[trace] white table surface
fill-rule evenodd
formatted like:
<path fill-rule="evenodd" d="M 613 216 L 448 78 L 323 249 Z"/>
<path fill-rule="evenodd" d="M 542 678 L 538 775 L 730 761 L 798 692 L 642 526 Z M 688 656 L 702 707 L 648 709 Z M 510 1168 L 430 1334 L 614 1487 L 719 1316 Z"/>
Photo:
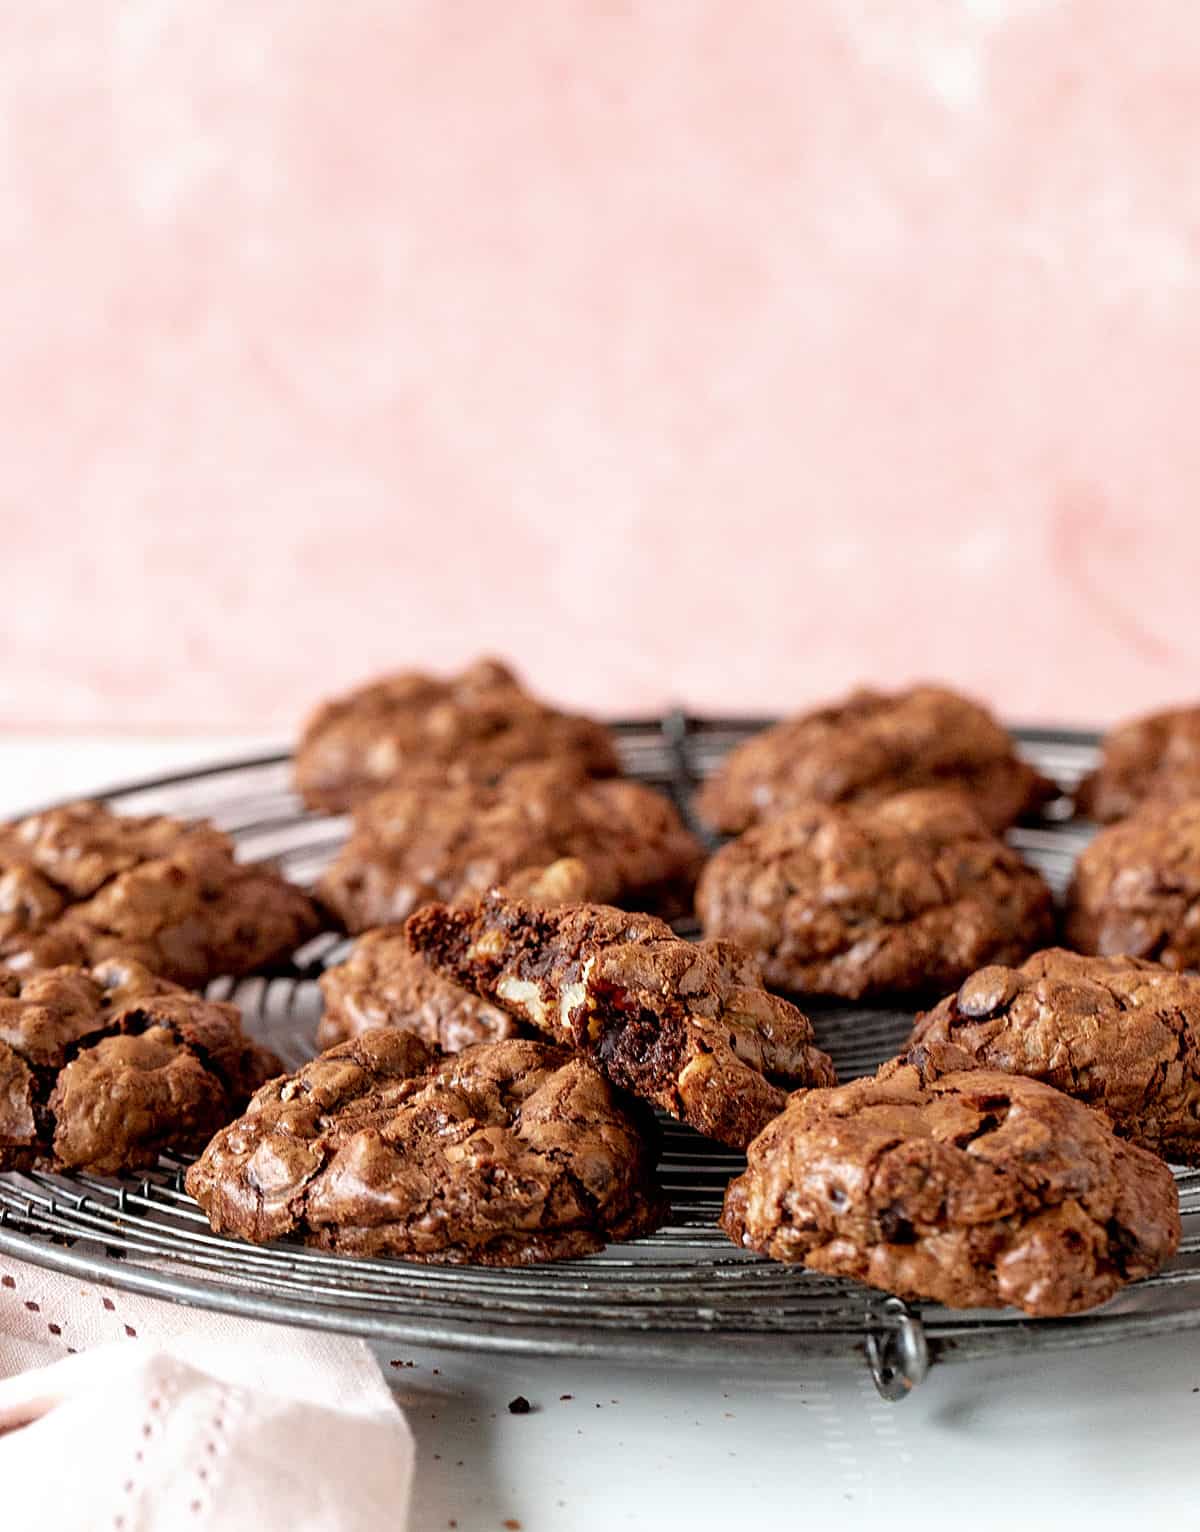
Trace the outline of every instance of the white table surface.
<path fill-rule="evenodd" d="M 749 1526 L 859 1529 L 1039 1528 L 1076 1521 L 1100 1529 L 1200 1528 L 1200 1335 L 971 1365 L 944 1364 L 902 1405 L 881 1404 L 862 1365 L 806 1366 L 783 1378 L 688 1370 L 671 1372 L 385 1348 L 378 1352 L 418 1438 L 418 1468 L 412 1526 L 416 1529 L 540 1529 L 686 1528 L 693 1532 Z M 0 737 L 0 812 L 9 814 L 62 796 L 271 745 L 262 739 L 40 738 Z M 529 1415 L 509 1415 L 505 1405 L 520 1393 L 535 1406 Z"/>

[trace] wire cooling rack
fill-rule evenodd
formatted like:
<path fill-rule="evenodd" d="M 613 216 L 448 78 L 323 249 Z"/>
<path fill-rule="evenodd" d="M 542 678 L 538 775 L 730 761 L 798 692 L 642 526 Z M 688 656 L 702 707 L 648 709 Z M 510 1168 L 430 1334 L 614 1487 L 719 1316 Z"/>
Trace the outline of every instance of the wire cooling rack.
<path fill-rule="evenodd" d="M 34 1173 L 0 1175 L 0 1250 L 85 1278 L 197 1306 L 390 1341 L 484 1351 L 597 1358 L 656 1364 L 746 1363 L 753 1367 L 795 1366 L 799 1358 L 864 1355 L 883 1397 L 901 1398 L 936 1361 L 1080 1345 L 1200 1325 L 1200 1172 L 1176 1172 L 1184 1213 L 1184 1241 L 1165 1270 L 1128 1288 L 1098 1311 L 1065 1320 L 1032 1321 L 1009 1312 L 954 1312 L 935 1305 L 909 1306 L 849 1282 L 775 1264 L 733 1247 L 715 1225 L 725 1186 L 744 1159 L 666 1121 L 661 1174 L 673 1204 L 668 1225 L 648 1238 L 583 1259 L 511 1271 L 329 1255 L 285 1241 L 261 1248 L 215 1235 L 182 1187 L 182 1164 L 167 1161 L 139 1179 Z M 102 795 L 115 809 L 210 817 L 234 836 L 244 858 L 273 857 L 296 882 L 311 882 L 346 836 L 346 820 L 308 814 L 291 791 L 289 758 L 271 755 L 125 786 Z M 294 1066 L 310 1055 L 321 1004 L 315 977 L 345 950 L 345 941 L 328 932 L 303 947 L 285 968 L 238 982 L 218 980 L 211 993 L 240 1003 L 248 1028 Z M 728 750 L 763 723 L 696 720 L 678 716 L 615 725 L 627 772 L 670 793 L 689 820 L 691 791 Z M 881 1007 L 809 1006 L 818 1036 L 845 1079 L 868 1072 L 896 1052 L 911 1027 L 911 1013 Z M 1088 829 L 1054 816 L 1054 805 L 1041 824 L 1012 831 L 1011 840 L 1061 893 Z M 1095 757 L 1095 736 L 1051 730 L 1020 730 L 1022 752 L 1069 790 Z"/>

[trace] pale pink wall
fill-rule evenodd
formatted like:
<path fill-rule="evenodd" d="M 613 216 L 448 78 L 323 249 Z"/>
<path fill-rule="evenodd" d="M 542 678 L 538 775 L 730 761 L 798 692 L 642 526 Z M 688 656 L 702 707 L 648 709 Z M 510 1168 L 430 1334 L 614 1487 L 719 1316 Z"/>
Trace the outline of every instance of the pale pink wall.
<path fill-rule="evenodd" d="M 7 8 L 0 26 L 0 381 L 3 582 L 0 722 L 286 729 L 314 693 L 406 659 L 449 665 L 484 647 L 511 652 L 546 691 L 609 709 L 683 698 L 698 707 L 773 708 L 824 695 L 859 678 L 941 674 L 990 694 L 1012 715 L 1099 719 L 1200 688 L 1197 570 L 1200 553 L 1200 14 L 1189 0 L 907 0 L 466 3 L 462 0 L 67 1 Z"/>

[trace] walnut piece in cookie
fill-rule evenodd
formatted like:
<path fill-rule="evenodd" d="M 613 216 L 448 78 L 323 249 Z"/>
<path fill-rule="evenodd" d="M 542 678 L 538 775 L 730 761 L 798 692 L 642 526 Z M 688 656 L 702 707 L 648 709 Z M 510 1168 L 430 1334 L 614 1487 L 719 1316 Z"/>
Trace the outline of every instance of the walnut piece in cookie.
<path fill-rule="evenodd" d="M 515 767 L 493 784 L 429 784 L 378 794 L 357 809 L 352 836 L 319 881 L 319 896 L 352 933 L 401 920 L 424 903 L 476 897 L 497 884 L 538 898 L 557 897 L 563 890 L 541 887 L 553 865 L 568 859 L 584 869 L 588 898 L 675 914 L 688 907 L 705 852 L 685 826 L 671 801 L 645 784 L 623 779 L 594 780 L 567 762 L 546 762 Z"/>
<path fill-rule="evenodd" d="M 0 960 L 20 969 L 95 963 L 114 956 L 137 962 L 166 978 L 198 988 L 220 974 L 242 974 L 286 955 L 321 928 L 313 901 L 268 866 L 237 863 L 232 840 L 213 825 L 161 816 L 120 816 L 98 803 L 85 800 L 0 826 Z"/>
<path fill-rule="evenodd" d="M 155 976 L 139 964 L 111 959 L 90 969 L 67 967 L 28 973 L 0 970 L 0 1170 L 41 1166 L 109 1173 L 153 1165 L 162 1151 L 193 1152 L 240 1110 L 251 1093 L 281 1067 L 277 1058 L 244 1035 L 236 1006 L 203 999 Z"/>
<path fill-rule="evenodd" d="M 532 696 L 504 664 L 484 658 L 457 675 L 441 679 L 413 670 L 386 676 L 320 706 L 305 725 L 295 754 L 295 783 L 308 806 L 337 813 L 382 789 L 414 782 L 487 783 L 515 764 L 537 760 L 566 759 L 596 777 L 614 775 L 620 770 L 613 735 L 599 722 L 560 711 Z"/>
<path fill-rule="evenodd" d="M 1152 1154 L 1114 1136 L 1101 1114 L 1040 1082 L 984 1069 L 940 1074 L 935 1066 L 892 1061 L 873 1076 L 830 1090 L 800 1091 L 748 1149 L 748 1169 L 728 1187 L 721 1224 L 735 1244 L 827 1274 L 859 1280 L 906 1299 L 932 1299 L 956 1308 L 1015 1306 L 1036 1317 L 1064 1315 L 1092 1308 L 1130 1282 L 1155 1272 L 1178 1247 L 1181 1231 L 1177 1189 L 1169 1168 Z"/>
<path fill-rule="evenodd" d="M 715 829 L 735 834 L 805 803 L 871 803 L 911 788 L 949 787 L 966 795 L 990 827 L 999 830 L 1053 798 L 1058 789 L 1016 754 L 1011 737 L 984 707 L 946 688 L 922 684 L 891 695 L 863 688 L 841 701 L 780 722 L 735 748 L 701 787 L 695 801 L 698 814 Z"/>
<path fill-rule="evenodd" d="M 1078 811 L 1098 821 L 1112 822 L 1133 814 L 1145 803 L 1175 804 L 1200 797 L 1200 704 L 1166 710 L 1128 721 L 1110 732 L 1104 740 L 1099 766 L 1082 781 L 1075 795 Z"/>
<path fill-rule="evenodd" d="M 388 1029 L 366 1032 L 259 1090 L 244 1115 L 217 1134 L 187 1176 L 187 1186 L 217 1230 L 260 1242 L 294 1233 L 323 1248 L 364 1255 L 394 1255 L 430 1262 L 508 1266 L 585 1255 L 609 1242 L 649 1234 L 665 1217 L 666 1201 L 654 1177 L 654 1123 L 632 1103 L 623 1102 L 588 1060 L 565 1049 L 521 1038 L 479 1045 L 444 1060 L 408 1031 Z"/>
<path fill-rule="evenodd" d="M 517 1024 L 508 1013 L 435 972 L 409 950 L 402 926 L 375 928 L 358 938 L 348 959 L 324 972 L 319 981 L 325 1007 L 317 1031 L 317 1045 L 323 1050 L 378 1027 L 397 1027 L 412 1031 L 433 1047 L 452 1054 L 476 1043 L 500 1040 L 517 1034 Z"/>
<path fill-rule="evenodd" d="M 468 907 L 430 905 L 410 917 L 406 927 L 410 946 L 439 972 L 501 1006 L 545 1035 L 583 1050 L 615 1085 L 660 1107 L 708 1136 L 741 1148 L 785 1105 L 787 1087 L 834 1082 L 831 1060 L 815 1046 L 810 1022 L 796 1007 L 763 989 L 757 963 L 730 942 L 687 943 L 662 921 L 591 903 L 550 908 L 494 894 Z"/>
<path fill-rule="evenodd" d="M 875 994 L 943 990 L 987 961 L 1015 962 L 1053 935 L 1052 893 L 1041 876 L 989 830 L 968 801 L 951 791 L 928 789 L 904 793 L 875 804 L 807 805 L 753 828 L 717 852 L 704 869 L 697 890 L 697 910 L 705 936 L 734 940 L 761 960 L 765 981 L 777 988 L 856 999 Z"/>
<path fill-rule="evenodd" d="M 910 1042 L 913 1057 L 932 1058 L 942 1068 L 980 1067 L 1036 1078 L 1105 1112 L 1119 1135 L 1172 1161 L 1200 1164 L 1200 976 L 1172 972 L 1157 964 L 1133 958 L 1088 956 L 1052 948 L 1035 955 L 1018 968 L 989 965 L 968 978 L 959 989 L 917 1020 Z"/>
<path fill-rule="evenodd" d="M 1130 818 L 1101 830 L 1078 857 L 1066 902 L 1064 927 L 1067 944 L 1081 952 L 1106 956 L 1123 954 L 1152 959 L 1176 971 L 1200 966 L 1200 798 L 1176 805 L 1151 802 Z"/>

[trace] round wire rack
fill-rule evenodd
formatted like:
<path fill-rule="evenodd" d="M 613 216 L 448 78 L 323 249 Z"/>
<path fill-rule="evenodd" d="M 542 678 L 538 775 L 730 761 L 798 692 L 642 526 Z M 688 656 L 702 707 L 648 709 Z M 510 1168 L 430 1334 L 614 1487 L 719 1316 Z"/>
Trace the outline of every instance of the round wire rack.
<path fill-rule="evenodd" d="M 210 1309 L 417 1345 L 666 1364 L 794 1366 L 800 1357 L 864 1355 L 883 1397 L 902 1398 L 936 1361 L 1089 1344 L 1200 1325 L 1200 1172 L 1177 1170 L 1185 1230 L 1179 1253 L 1161 1272 L 1128 1288 L 1097 1311 L 1063 1320 L 1031 1320 L 1008 1311 L 951 1311 L 936 1305 L 909 1305 L 856 1284 L 776 1264 L 732 1247 L 716 1225 L 725 1186 L 744 1159 L 666 1120 L 661 1176 L 671 1198 L 671 1220 L 653 1236 L 582 1259 L 511 1271 L 331 1255 L 285 1241 L 262 1247 L 215 1235 L 182 1186 L 183 1163 L 168 1160 L 136 1179 L 38 1173 L 0 1175 L 0 1250 L 87 1279 Z M 274 859 L 298 883 L 313 880 L 346 836 L 346 820 L 309 814 L 291 791 L 289 757 L 277 754 L 110 789 L 102 798 L 120 811 L 209 817 L 235 837 L 242 857 Z M 294 1067 L 312 1054 L 321 1003 L 315 978 L 346 951 L 347 941 L 331 931 L 306 944 L 285 967 L 239 981 L 217 980 L 210 992 L 240 1004 L 247 1027 Z M 627 772 L 669 793 L 689 820 L 691 791 L 727 751 L 766 721 L 713 721 L 674 716 L 615 725 Z M 892 1008 L 809 1004 L 819 1039 L 845 1080 L 872 1071 L 904 1042 L 913 1013 Z M 1067 820 L 1063 803 L 1038 825 L 1017 827 L 1009 837 L 1061 893 L 1090 828 Z M 1021 750 L 1069 792 L 1096 753 L 1092 734 L 1019 729 Z"/>

